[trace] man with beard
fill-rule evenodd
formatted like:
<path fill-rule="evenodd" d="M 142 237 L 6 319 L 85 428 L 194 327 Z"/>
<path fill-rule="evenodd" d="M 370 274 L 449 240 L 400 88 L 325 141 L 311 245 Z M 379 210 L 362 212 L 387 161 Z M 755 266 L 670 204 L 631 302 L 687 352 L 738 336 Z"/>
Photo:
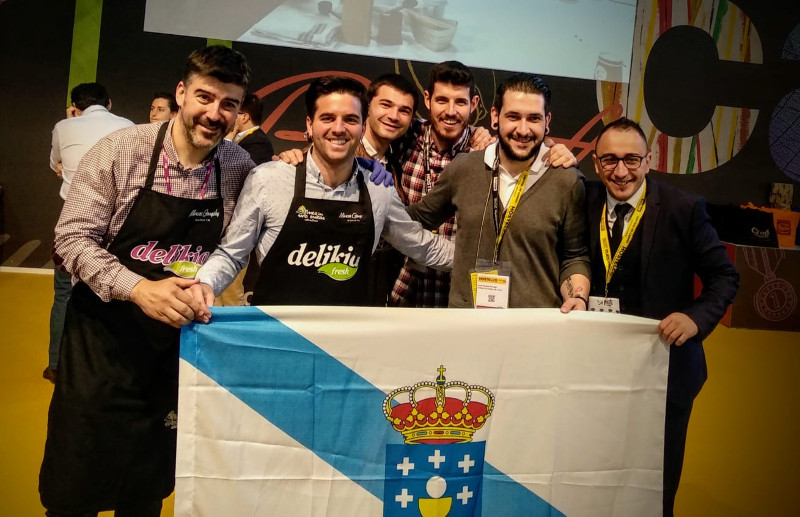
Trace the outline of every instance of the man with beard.
<path fill-rule="evenodd" d="M 560 307 L 563 313 L 573 309 L 586 310 L 590 270 L 585 237 L 586 216 L 583 178 L 575 168 L 555 170 L 542 162 L 548 148 L 542 143 L 550 125 L 550 89 L 542 79 L 532 74 L 516 74 L 499 86 L 491 112 L 492 124 L 498 131 L 499 142 L 483 151 L 460 155 L 446 168 L 436 184 L 421 201 L 409 207 L 410 214 L 427 228 L 435 228 L 455 214 L 459 224 L 449 297 L 449 307 Z"/>
<path fill-rule="evenodd" d="M 233 126 L 249 81 L 249 67 L 243 55 L 224 46 L 212 46 L 191 53 L 175 93 L 180 109 L 173 121 L 128 127 L 102 139 L 83 157 L 55 230 L 55 258 L 73 275 L 74 290 L 67 309 L 58 375 L 50 408 L 44 458 L 40 474 L 40 496 L 49 517 L 95 515 L 100 511 L 114 510 L 117 516 L 156 517 L 174 485 L 179 328 L 204 309 L 185 289 L 196 282 L 193 275 L 217 244 L 231 216 L 245 176 L 254 165 L 244 149 L 221 139 Z"/>
<path fill-rule="evenodd" d="M 415 119 L 401 144 L 402 152 L 398 157 L 402 170 L 402 175 L 399 183 L 407 203 L 416 203 L 425 197 L 436 184 L 446 166 L 460 153 L 484 150 L 492 141 L 490 135 L 482 128 L 469 125 L 469 118 L 480 102 L 476 91 L 474 76 L 469 68 L 457 61 L 447 61 L 435 65 L 431 70 L 424 100 L 430 114 L 429 120 Z M 390 306 L 447 307 L 450 289 L 450 273 L 420 267 L 407 259 L 390 294 Z M 558 144 L 552 148 L 552 156 L 548 155 L 549 147 L 539 156 L 545 161 L 550 160 L 553 166 L 570 166 L 576 163 L 575 158 L 564 145 Z M 436 233 L 454 241 L 456 234 L 456 219 L 452 218 L 441 221 Z"/>

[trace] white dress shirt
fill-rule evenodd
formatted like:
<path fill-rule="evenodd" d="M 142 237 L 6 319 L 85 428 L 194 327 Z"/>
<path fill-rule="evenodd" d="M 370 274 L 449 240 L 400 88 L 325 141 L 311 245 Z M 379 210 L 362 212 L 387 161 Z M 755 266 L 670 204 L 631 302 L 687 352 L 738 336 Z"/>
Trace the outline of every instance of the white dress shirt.
<path fill-rule="evenodd" d="M 57 172 L 58 163 L 62 163 L 62 185 L 60 191 L 60 197 L 65 200 L 80 160 L 91 147 L 102 138 L 116 130 L 134 125 L 130 120 L 112 114 L 104 107 L 100 105 L 92 105 L 85 109 L 81 115 L 59 121 L 55 126 L 52 132 L 52 142 L 50 158 L 50 168 Z"/>

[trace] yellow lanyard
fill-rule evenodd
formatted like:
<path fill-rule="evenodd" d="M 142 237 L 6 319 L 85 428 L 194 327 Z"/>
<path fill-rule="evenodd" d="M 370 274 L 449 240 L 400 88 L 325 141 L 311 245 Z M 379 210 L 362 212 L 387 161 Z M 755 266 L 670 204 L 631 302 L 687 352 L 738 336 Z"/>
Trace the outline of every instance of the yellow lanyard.
<path fill-rule="evenodd" d="M 531 168 L 526 168 L 520 175 L 516 182 L 511 198 L 500 223 L 500 205 L 498 188 L 499 178 L 498 169 L 500 160 L 496 159 L 493 171 L 492 189 L 493 199 L 493 211 L 495 228 L 497 235 L 493 260 L 496 262 L 499 249 L 502 239 L 512 219 L 524 190 L 524 189 Z"/>
<path fill-rule="evenodd" d="M 634 233 L 640 222 L 645 210 L 646 190 L 646 183 L 642 188 L 642 195 L 634 210 L 631 219 L 613 258 L 611 256 L 610 244 L 607 231 L 607 206 L 604 202 L 602 216 L 600 219 L 600 240 L 601 250 L 606 272 L 605 283 L 605 295 L 608 296 L 608 286 L 612 277 L 617 268 L 623 254 L 632 240 Z"/>

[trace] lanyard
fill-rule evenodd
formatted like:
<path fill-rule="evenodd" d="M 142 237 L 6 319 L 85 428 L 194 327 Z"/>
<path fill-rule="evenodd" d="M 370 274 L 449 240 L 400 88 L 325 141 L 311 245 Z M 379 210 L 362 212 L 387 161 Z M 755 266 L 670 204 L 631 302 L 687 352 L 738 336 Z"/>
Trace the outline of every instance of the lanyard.
<path fill-rule="evenodd" d="M 608 286 L 612 277 L 617 268 L 623 254 L 632 240 L 634 233 L 640 222 L 645 210 L 646 184 L 642 188 L 642 195 L 634 210 L 627 228 L 624 233 L 619 246 L 613 258 L 611 256 L 610 243 L 607 231 L 607 206 L 604 202 L 602 216 L 600 219 L 600 240 L 601 250 L 606 272 L 605 283 L 605 296 L 608 297 Z"/>
<path fill-rule="evenodd" d="M 169 166 L 167 158 L 165 153 L 162 147 L 162 158 L 166 183 L 167 194 L 171 196 L 171 184 L 169 176 Z M 199 194 L 200 199 L 204 199 L 207 188 L 209 183 L 211 171 L 214 165 L 214 161 L 209 161 L 207 168 L 206 174 L 204 180 L 201 190 Z"/>
<path fill-rule="evenodd" d="M 501 214 L 499 192 L 499 151 L 492 169 L 492 185 L 493 215 L 495 230 L 497 235 L 493 259 L 493 262 L 496 262 L 501 242 L 508 227 L 515 213 L 521 197 L 524 192 L 524 188 L 530 171 L 530 166 L 521 172 L 517 180 L 507 207 L 504 214 Z"/>

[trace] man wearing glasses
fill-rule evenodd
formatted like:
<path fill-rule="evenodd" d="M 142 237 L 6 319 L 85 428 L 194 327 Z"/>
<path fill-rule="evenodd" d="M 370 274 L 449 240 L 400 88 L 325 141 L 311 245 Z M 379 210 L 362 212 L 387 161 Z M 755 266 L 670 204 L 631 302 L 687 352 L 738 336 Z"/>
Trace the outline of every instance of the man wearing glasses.
<path fill-rule="evenodd" d="M 664 463 L 664 516 L 671 516 L 682 467 L 687 428 L 693 401 L 706 379 L 706 364 L 701 341 L 711 333 L 737 292 L 739 277 L 706 214 L 705 199 L 647 178 L 651 157 L 643 131 L 636 122 L 623 118 L 606 126 L 597 138 L 594 160 L 595 169 L 602 182 L 588 182 L 587 199 L 592 277 L 589 310 L 619 312 L 661 320 L 657 329 L 670 348 L 670 362 L 666 411 Z M 703 287 L 700 297 L 693 298 L 693 286 L 695 273 L 702 279 Z"/>

